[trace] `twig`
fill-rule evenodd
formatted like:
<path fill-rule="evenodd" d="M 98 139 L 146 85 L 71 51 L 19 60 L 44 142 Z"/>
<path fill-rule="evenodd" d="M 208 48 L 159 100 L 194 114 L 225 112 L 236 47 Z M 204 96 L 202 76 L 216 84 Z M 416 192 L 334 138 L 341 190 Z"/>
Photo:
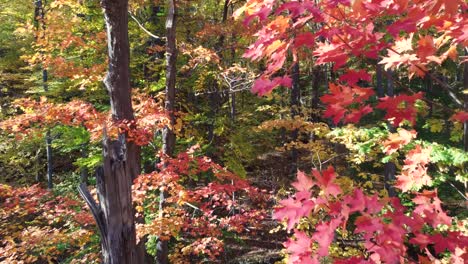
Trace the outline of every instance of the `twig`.
<path fill-rule="evenodd" d="M 328 159 L 321 163 L 321 165 L 323 165 L 336 158 L 342 156 L 346 155 L 344 154 L 341 154 L 334 156 Z"/>
<path fill-rule="evenodd" d="M 161 40 L 166 39 L 155 35 L 146 29 L 137 19 L 129 10 L 128 12 L 129 16 L 135 21 L 142 30 L 150 36 L 158 40 Z"/>
<path fill-rule="evenodd" d="M 467 197 L 457 188 L 456 187 L 456 186 L 452 184 L 454 183 L 449 182 L 450 185 L 461 195 L 464 199 L 468 201 L 468 197 Z"/>

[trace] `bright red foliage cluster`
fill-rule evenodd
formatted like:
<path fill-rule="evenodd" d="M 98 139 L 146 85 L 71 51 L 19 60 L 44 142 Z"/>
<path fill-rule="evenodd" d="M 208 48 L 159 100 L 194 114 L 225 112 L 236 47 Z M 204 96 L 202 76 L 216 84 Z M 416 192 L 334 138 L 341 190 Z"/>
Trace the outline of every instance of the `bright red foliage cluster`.
<path fill-rule="evenodd" d="M 326 107 L 324 116 L 332 119 L 333 123 L 358 123 L 362 116 L 372 112 L 374 108 L 385 110 L 385 118 L 398 127 L 405 121 L 414 126 L 417 118 L 417 100 L 424 100 L 422 92 L 416 93 L 406 87 L 398 87 L 411 93 L 384 97 L 374 106 L 367 102 L 373 95 L 373 89 L 360 87 L 372 86 L 372 76 L 380 70 L 378 64 L 384 65 L 381 71 L 389 79 L 394 79 L 390 70 L 411 78 L 415 76 L 431 78 L 451 94 L 451 88 L 431 74 L 429 70 L 436 69 L 446 60 L 459 61 L 457 47 L 468 47 L 468 5 L 462 0 L 347 0 L 298 1 L 250 0 L 235 14 L 238 18 L 244 13 L 244 24 L 251 24 L 254 20 L 259 28 L 256 34 L 256 39 L 243 56 L 255 61 L 265 59 L 269 65 L 254 85 L 253 92 L 264 95 L 280 84 L 267 79 L 277 80 L 291 69 L 285 66 L 306 60 L 316 65 L 330 64 L 338 77 L 329 84 L 330 93 L 320 98 Z M 337 263 L 395 263 L 438 262 L 446 252 L 450 252 L 449 263 L 465 263 L 468 259 L 467 249 L 468 241 L 466 234 L 456 230 L 457 223 L 443 211 L 436 190 L 430 191 L 414 192 L 432 184 L 432 180 L 428 175 L 430 149 L 417 144 L 408 154 L 395 186 L 411 197 L 414 207 L 402 206 L 398 198 L 383 198 L 366 194 L 360 188 L 346 194 L 334 181 L 336 176 L 332 167 L 322 172 L 314 170 L 311 179 L 300 171 L 294 187 L 298 191 L 293 197 L 280 201 L 280 207 L 276 209 L 274 217 L 279 220 L 287 220 L 287 230 L 294 230 L 295 238 L 285 243 L 290 263 L 319 263 L 328 255 L 331 243 L 339 243 L 337 235 L 345 235 L 351 229 L 351 236 L 358 241 L 362 252 L 360 256 L 343 260 L 336 260 Z M 397 134 L 392 134 L 384 144 L 385 154 L 390 155 L 409 143 L 416 135 L 415 131 L 400 130 Z M 460 110 L 451 120 L 465 122 L 466 113 Z M 303 219 L 309 219 L 313 229 L 300 229 Z M 461 106 L 460 102 L 455 98 L 456 105 Z"/>
<path fill-rule="evenodd" d="M 369 195 L 359 188 L 345 193 L 335 181 L 337 176 L 331 166 L 321 172 L 314 169 L 311 178 L 302 172 L 297 173 L 297 182 L 292 184 L 297 192 L 294 196 L 279 202 L 279 206 L 274 213 L 274 219 L 287 220 L 287 230 L 294 230 L 295 239 L 290 239 L 284 244 L 290 255 L 288 263 L 320 263 L 321 258 L 329 256 L 329 248 L 332 243 L 339 243 L 338 235 L 350 237 L 359 242 L 357 246 L 361 251 L 361 255 L 348 259 L 335 259 L 335 263 L 438 263 L 449 252 L 449 263 L 465 263 L 468 259 L 468 234 L 459 229 L 463 224 L 448 216 L 442 208 L 442 203 L 437 194 L 437 190 L 419 190 L 423 187 L 431 184 L 431 179 L 427 172 L 427 168 L 430 162 L 430 149 L 417 145 L 406 154 L 405 164 L 395 186 L 410 196 L 414 206 L 403 206 L 399 198 L 379 197 L 375 194 Z M 384 152 L 390 154 L 399 150 L 417 136 L 416 132 L 402 129 L 391 135 L 384 143 Z M 300 230 L 300 221 L 306 218 L 317 221 L 310 233 Z"/>
<path fill-rule="evenodd" d="M 355 84 L 360 80 L 370 83 L 374 69 L 361 65 L 383 64 L 385 70 L 406 69 L 410 78 L 414 75 L 422 77 L 428 73 L 430 68 L 438 66 L 448 59 L 458 61 L 457 45 L 468 46 L 468 29 L 467 4 L 461 0 L 450 1 L 446 0 L 368 0 L 342 1 L 332 0 L 314 1 L 310 0 L 296 1 L 250 0 L 234 14 L 237 18 L 244 14 L 244 24 L 249 25 L 255 20 L 261 28 L 255 33 L 256 39 L 243 56 L 255 61 L 266 59 L 268 67 L 254 85 L 252 91 L 260 95 L 265 95 L 278 86 L 288 86 L 289 82 L 280 82 L 284 77 L 275 77 L 287 63 L 288 54 L 292 54 L 293 64 L 305 60 L 310 60 L 310 51 L 314 57 L 314 64 L 318 65 L 331 63 L 335 72 L 347 67 L 346 73 L 334 81 L 347 82 L 349 86 L 330 84 L 330 95 L 322 97 L 322 101 L 327 107 L 324 117 L 330 117 L 336 125 L 339 121 L 357 123 L 362 116 L 371 112 L 372 106 L 362 103 L 371 96 L 371 92 L 365 92 L 366 96 L 361 96 L 363 89 Z M 422 94 L 418 93 L 413 95 L 401 95 L 383 98 L 377 107 L 386 111 L 386 119 L 392 120 L 398 126 L 404 119 L 414 124 L 416 116 L 414 105 L 415 100 L 422 99 Z M 349 99 L 340 101 L 341 97 Z"/>
<path fill-rule="evenodd" d="M 223 250 L 222 236 L 224 232 L 244 233 L 260 225 L 265 217 L 269 195 L 265 191 L 251 186 L 246 180 L 242 179 L 205 156 L 196 156 L 193 148 L 186 152 L 179 153 L 175 158 L 164 157 L 156 170 L 152 173 L 140 175 L 135 181 L 133 186 L 134 192 L 133 196 L 137 206 L 138 215 L 153 219 L 137 228 L 138 236 L 155 235 L 163 239 L 168 239 L 172 237 L 179 237 L 179 246 L 185 254 L 179 255 L 175 252 L 172 256 L 172 262 L 177 263 L 188 258 L 191 253 L 196 253 L 199 257 L 206 256 L 214 260 Z M 160 192 L 166 192 L 167 198 L 163 212 L 159 211 L 159 203 L 158 199 Z"/>
<path fill-rule="evenodd" d="M 413 126 L 416 121 L 417 111 L 414 106 L 417 100 L 421 100 L 424 95 L 420 92 L 413 95 L 399 95 L 392 97 L 385 97 L 380 99 L 381 102 L 375 108 L 386 110 L 386 114 L 385 118 L 391 121 L 395 126 L 399 126 L 404 120 L 408 120 Z"/>
<path fill-rule="evenodd" d="M 348 259 L 346 263 L 416 263 L 422 261 L 433 262 L 446 251 L 451 252 L 450 263 L 465 263 L 468 259 L 468 236 L 459 231 L 443 231 L 442 225 L 450 227 L 454 224 L 452 218 L 445 213 L 441 206 L 441 202 L 437 196 L 437 191 L 414 192 L 412 200 L 415 204 L 414 210 L 401 205 L 399 198 L 390 198 L 382 199 L 374 195 L 367 195 L 359 188 L 350 193 L 344 193 L 334 182 L 336 176 L 332 167 L 322 172 L 313 169 L 312 178 L 308 178 L 303 172 L 298 173 L 298 180 L 294 185 L 297 191 L 294 196 L 280 202 L 280 207 L 275 210 L 274 218 L 280 220 L 287 219 L 288 231 L 297 226 L 302 218 L 312 215 L 318 218 L 318 222 L 310 233 L 294 229 L 294 239 L 288 240 L 284 245 L 290 254 L 288 263 L 319 263 L 323 257 L 329 256 L 329 248 L 332 243 L 339 243 L 338 234 L 345 234 L 352 225 L 351 231 L 356 240 L 361 240 L 362 256 Z M 351 216 L 357 216 L 350 222 Z M 343 260 L 336 259 L 338 264 Z"/>
<path fill-rule="evenodd" d="M 74 254 L 79 254 L 80 250 L 91 247 L 91 238 L 95 232 L 91 229 L 94 224 L 94 219 L 82 202 L 67 197 L 55 196 L 49 191 L 42 188 L 37 184 L 29 187 L 15 188 L 0 183 L 0 263 L 27 263 L 60 262 Z M 81 255 L 82 260 L 91 263 L 99 258 L 95 248 L 93 253 Z"/>
<path fill-rule="evenodd" d="M 345 123 L 358 123 L 362 116 L 372 112 L 372 108 L 368 105 L 364 104 L 365 101 L 375 93 L 372 89 L 355 86 L 336 85 L 331 83 L 329 84 L 330 94 L 321 97 L 322 102 L 328 105 L 327 109 L 324 114 L 324 117 L 331 118 L 336 125 L 341 119 Z"/>
<path fill-rule="evenodd" d="M 167 116 L 163 109 L 154 99 L 147 95 L 141 94 L 136 94 L 133 98 L 133 105 L 135 113 L 135 120 L 125 120 L 117 122 L 113 120 L 109 111 L 105 112 L 100 112 L 95 109 L 92 104 L 78 100 L 74 100 L 67 103 L 53 103 L 42 97 L 40 101 L 36 101 L 28 98 L 16 100 L 13 104 L 24 112 L 24 113 L 7 120 L 0 122 L 0 129 L 14 133 L 18 137 L 22 136 L 17 132 L 30 133 L 36 130 L 34 128 L 48 127 L 52 127 L 56 125 L 63 125 L 79 127 L 85 127 L 91 134 L 91 140 L 101 140 L 104 127 L 108 136 L 115 136 L 119 133 L 126 133 L 129 141 L 132 141 L 139 145 L 146 145 L 153 139 L 155 131 L 160 129 L 169 124 Z"/>

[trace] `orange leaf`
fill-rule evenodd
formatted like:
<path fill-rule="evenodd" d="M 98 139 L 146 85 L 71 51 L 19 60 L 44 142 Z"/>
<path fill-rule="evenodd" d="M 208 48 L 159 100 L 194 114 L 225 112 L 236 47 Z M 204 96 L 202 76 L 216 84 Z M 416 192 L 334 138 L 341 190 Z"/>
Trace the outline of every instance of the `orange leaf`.
<path fill-rule="evenodd" d="M 400 129 L 397 133 L 393 133 L 389 135 L 387 140 L 383 142 L 384 148 L 384 152 L 388 155 L 390 155 L 398 150 L 405 145 L 409 143 L 412 139 L 416 138 L 417 132 L 414 130 L 409 131 L 405 129 Z"/>

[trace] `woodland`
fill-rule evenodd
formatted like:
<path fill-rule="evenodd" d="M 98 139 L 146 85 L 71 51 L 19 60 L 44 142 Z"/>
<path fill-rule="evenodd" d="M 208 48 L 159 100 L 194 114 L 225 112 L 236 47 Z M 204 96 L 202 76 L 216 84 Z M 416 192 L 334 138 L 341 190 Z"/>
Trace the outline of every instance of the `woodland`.
<path fill-rule="evenodd" d="M 183 263 L 270 264 L 387 263 L 468 263 L 468 88 L 468 3 L 464 0 L 80 0 L 0 0 L 0 263 L 99 263 L 110 264 Z"/>

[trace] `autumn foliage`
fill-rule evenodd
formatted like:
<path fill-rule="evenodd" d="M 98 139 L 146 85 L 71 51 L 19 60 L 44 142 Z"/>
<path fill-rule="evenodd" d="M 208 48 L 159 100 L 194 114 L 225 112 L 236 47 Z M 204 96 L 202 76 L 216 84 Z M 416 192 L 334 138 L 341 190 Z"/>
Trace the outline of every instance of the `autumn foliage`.
<path fill-rule="evenodd" d="M 163 156 L 157 170 L 151 173 L 141 175 L 134 181 L 134 199 L 136 204 L 137 216 L 148 219 L 147 224 L 142 224 L 137 227 L 138 237 L 141 239 L 148 235 L 155 236 L 165 240 L 176 238 L 177 242 L 176 249 L 170 256 L 172 263 L 184 263 L 195 257 L 201 259 L 205 257 L 214 261 L 224 250 L 224 240 L 225 233 L 231 233 L 239 235 L 251 233 L 259 227 L 266 216 L 270 195 L 265 191 L 252 186 L 248 182 L 219 165 L 215 163 L 208 157 L 197 155 L 199 146 L 195 146 L 173 158 Z M 159 208 L 159 194 L 164 191 L 168 197 L 165 201 L 165 206 L 162 212 Z"/>
<path fill-rule="evenodd" d="M 453 92 L 450 86 L 444 83 L 432 72 L 448 60 L 460 63 L 459 50 L 468 44 L 466 11 L 468 7 L 465 2 L 437 0 L 429 1 L 381 1 L 377 0 L 336 1 L 332 0 L 316 1 L 293 1 L 249 0 L 236 14 L 247 25 L 255 24 L 258 29 L 254 41 L 243 56 L 257 62 L 264 59 L 268 65 L 251 90 L 261 96 L 271 93 L 278 86 L 291 87 L 290 77 L 292 65 L 311 60 L 316 65 L 333 64 L 333 70 L 339 77 L 329 83 L 329 93 L 320 98 L 326 107 L 324 118 L 331 118 L 334 124 L 345 123 L 359 123 L 363 117 L 382 109 L 385 114 L 383 118 L 395 127 L 416 125 L 418 113 L 417 102 L 425 100 L 423 92 L 416 92 L 406 85 L 394 81 L 393 70 L 410 80 L 414 78 L 427 78 L 439 83 L 446 92 Z M 408 151 L 395 185 L 411 202 L 411 206 L 403 206 L 401 200 L 395 197 L 387 198 L 371 195 L 360 189 L 345 193 L 335 182 L 336 176 L 333 166 L 321 171 L 313 169 L 311 177 L 299 171 L 294 186 L 297 194 L 279 202 L 279 207 L 275 210 L 274 218 L 286 221 L 286 229 L 294 231 L 293 237 L 284 243 L 288 254 L 288 263 L 320 263 L 330 258 L 339 263 L 373 263 L 438 262 L 447 255 L 450 263 L 463 263 L 467 261 L 467 236 L 463 229 L 463 223 L 449 217 L 442 208 L 436 189 L 431 189 L 432 181 L 429 171 L 431 148 L 417 145 Z M 371 75 L 383 74 L 405 92 L 371 100 L 374 94 Z M 415 138 L 416 132 L 402 129 L 392 135 L 383 143 L 386 155 L 396 152 Z M 332 243 L 344 248 L 346 239 L 360 242 L 354 256 L 345 260 L 338 256 L 331 256 L 329 250 Z M 463 121 L 464 111 L 454 114 L 453 119 Z M 461 107 L 460 101 L 452 96 L 455 102 Z"/>
<path fill-rule="evenodd" d="M 375 194 L 371 195 L 360 189 L 345 193 L 335 182 L 337 176 L 332 166 L 323 171 L 313 170 L 311 177 L 300 171 L 297 176 L 297 181 L 293 185 L 297 192 L 294 196 L 279 202 L 279 206 L 274 213 L 274 219 L 287 220 L 287 230 L 294 230 L 294 237 L 289 239 L 284 245 L 289 254 L 288 263 L 318 263 L 329 256 L 338 263 L 345 262 L 341 256 L 331 256 L 329 250 L 332 243 L 344 248 L 346 240 L 357 240 L 361 242 L 355 246 L 359 249 L 352 258 L 346 260 L 346 263 L 369 263 L 438 262 L 445 252 L 451 252 L 448 263 L 465 263 L 468 257 L 466 251 L 468 240 L 464 228 L 464 223 L 448 216 L 442 208 L 440 200 L 437 196 L 437 190 L 411 191 L 418 190 L 423 186 L 430 185 L 430 179 L 426 172 L 428 161 L 428 151 L 423 152 L 418 144 L 415 150 L 409 152 L 403 168 L 403 174 L 398 176 L 396 187 L 410 194 L 413 207 L 404 207 L 398 198 L 382 198 Z"/>
<path fill-rule="evenodd" d="M 146 95 L 140 94 L 134 97 L 135 120 L 130 121 L 126 120 L 118 122 L 114 121 L 109 111 L 105 112 L 99 112 L 89 103 L 77 100 L 66 103 L 56 103 L 48 102 L 46 98 L 42 97 L 39 101 L 28 99 L 20 99 L 14 102 L 14 106 L 18 107 L 23 113 L 0 123 L 0 128 L 7 131 L 15 133 L 19 139 L 26 134 L 36 132 L 41 129 L 51 127 L 55 125 L 63 125 L 75 127 L 84 127 L 91 135 L 91 140 L 98 141 L 103 138 L 103 131 L 108 136 L 117 137 L 118 133 L 126 133 L 129 140 L 134 142 L 138 145 L 147 145 L 153 138 L 155 131 L 159 130 L 168 124 L 167 115 L 158 103 L 152 98 Z"/>
<path fill-rule="evenodd" d="M 97 262 L 99 255 L 95 253 L 96 244 L 91 241 L 96 240 L 93 229 L 95 224 L 93 218 L 82 201 L 66 197 L 56 196 L 49 191 L 37 185 L 21 188 L 15 188 L 1 184 L 0 189 L 0 225 L 1 229 L 0 236 L 1 240 L 0 249 L 1 260 L 6 263 L 21 263 L 58 262 L 77 257 L 89 263 Z M 71 263 L 81 263 L 75 261 Z"/>
<path fill-rule="evenodd" d="M 403 67 L 410 79 L 415 76 L 435 78 L 429 68 L 439 66 L 447 59 L 458 61 L 457 45 L 466 46 L 468 41 L 466 34 L 466 12 L 457 12 L 468 8 L 463 1 L 444 1 L 440 0 L 426 1 L 318 1 L 290 1 L 284 2 L 251 0 L 236 12 L 237 17 L 244 13 L 243 23 L 247 25 L 256 21 L 262 28 L 255 34 L 256 40 L 245 53 L 244 57 L 257 61 L 263 59 L 267 61 L 268 67 L 254 84 L 252 91 L 260 95 L 265 95 L 278 86 L 292 87 L 288 76 L 274 78 L 286 64 L 288 53 L 292 54 L 293 63 L 298 63 L 313 53 L 315 66 L 333 62 L 333 70 L 338 71 L 346 66 L 352 66 L 338 80 L 347 85 L 330 84 L 331 94 L 321 98 L 327 107 L 324 117 L 332 117 L 334 122 L 356 123 L 365 115 L 371 113 L 373 108 L 369 105 L 363 104 L 374 92 L 355 85 L 359 81 L 370 82 L 370 76 L 375 70 L 362 65 L 382 64 L 385 70 L 397 70 Z M 416 93 L 412 95 L 400 95 L 382 98 L 376 108 L 386 110 L 385 118 L 393 121 L 397 126 L 405 119 L 414 125 L 416 113 L 414 106 L 415 101 L 422 98 L 422 94 Z M 312 32 L 306 29 L 308 24 L 323 25 Z M 430 28 L 434 29 L 436 33 L 431 35 Z M 446 85 L 442 85 L 447 91 L 451 89 Z"/>
<path fill-rule="evenodd" d="M 135 173 L 127 208 L 134 207 L 137 240 L 144 243 L 148 254 L 157 255 L 157 244 L 167 240 L 170 263 L 226 263 L 233 256 L 254 248 L 254 253 L 267 255 L 261 246 L 248 244 L 254 238 L 275 250 L 274 262 L 295 264 L 348 263 L 468 263 L 467 183 L 468 115 L 468 3 L 462 0 L 313 0 L 177 1 L 177 48 L 175 102 L 164 101 L 168 68 L 164 61 L 167 41 L 163 20 L 167 10 L 162 1 L 132 1 L 129 10 L 130 70 L 132 93 L 132 120 L 116 120 L 109 109 L 109 98 L 101 83 L 108 63 L 101 7 L 94 1 L 53 0 L 36 2 L 29 17 L 17 25 L 9 20 L 0 28 L 24 44 L 0 49 L 0 160 L 0 263 L 100 263 L 100 236 L 92 215 L 77 194 L 77 185 L 86 183 L 95 197 L 95 169 L 102 161 L 102 138 L 123 139 L 136 144 L 122 144 L 119 161 L 125 164 L 126 151 L 134 151 Z M 71 185 L 47 190 L 39 183 L 30 186 L 33 179 L 19 180 L 1 167 L 16 168 L 26 160 L 35 166 L 37 182 L 45 171 L 44 133 L 48 135 L 47 151 L 57 156 L 55 183 L 64 182 Z M 3 65 L 3 53 L 15 54 L 21 79 Z M 22 17 L 20 13 L 8 6 L 0 18 Z M 167 148 L 168 131 L 175 132 L 174 146 Z M 31 86 L 15 94 L 10 91 L 15 86 Z M 25 164 L 24 175 L 32 176 Z"/>

